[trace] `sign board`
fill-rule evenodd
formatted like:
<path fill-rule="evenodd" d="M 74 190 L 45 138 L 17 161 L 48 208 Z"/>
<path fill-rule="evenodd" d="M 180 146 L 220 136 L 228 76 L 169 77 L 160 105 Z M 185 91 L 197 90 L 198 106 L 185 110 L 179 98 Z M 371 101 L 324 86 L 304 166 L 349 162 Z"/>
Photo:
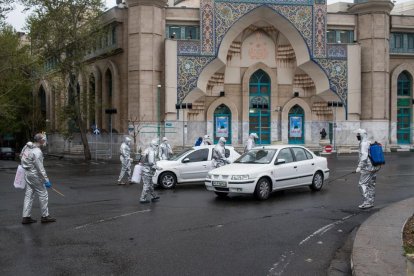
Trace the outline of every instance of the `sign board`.
<path fill-rule="evenodd" d="M 171 127 L 174 125 L 170 122 L 165 122 L 165 126 L 167 127 Z"/>
<path fill-rule="evenodd" d="M 227 116 L 217 116 L 216 119 L 216 136 L 219 137 L 229 137 L 229 117 Z"/>
<path fill-rule="evenodd" d="M 302 137 L 302 123 L 303 117 L 299 116 L 292 116 L 288 119 L 290 119 L 290 122 L 289 137 L 295 137 L 299 138 Z"/>
<path fill-rule="evenodd" d="M 95 135 L 99 135 L 100 134 L 100 130 L 97 128 L 96 127 L 93 131 L 93 132 Z"/>
<path fill-rule="evenodd" d="M 332 146 L 330 145 L 326 145 L 325 148 L 325 152 L 330 153 L 332 152 Z"/>

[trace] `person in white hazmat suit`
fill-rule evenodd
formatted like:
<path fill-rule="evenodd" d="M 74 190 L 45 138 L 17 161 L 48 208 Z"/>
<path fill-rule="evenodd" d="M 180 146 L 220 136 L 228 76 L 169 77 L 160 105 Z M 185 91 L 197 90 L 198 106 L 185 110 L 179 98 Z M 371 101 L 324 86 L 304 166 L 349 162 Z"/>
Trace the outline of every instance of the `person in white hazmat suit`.
<path fill-rule="evenodd" d="M 33 201 L 36 194 L 39 198 L 41 213 L 41 222 L 44 223 L 54 222 L 57 220 L 49 215 L 48 204 L 48 193 L 46 188 L 50 188 L 52 187 L 43 165 L 43 154 L 40 148 L 41 147 L 46 145 L 46 135 L 39 133 L 34 136 L 34 143 L 28 142 L 21 152 L 21 165 L 25 171 L 26 190 L 25 195 L 23 209 L 23 215 L 22 224 L 29 224 L 34 223 L 37 221 L 31 218 L 31 213 Z"/>
<path fill-rule="evenodd" d="M 212 143 L 209 135 L 204 135 L 203 142 L 202 140 L 202 145 L 212 145 Z"/>
<path fill-rule="evenodd" d="M 154 175 L 157 168 L 156 164 L 157 160 L 158 152 L 158 139 L 153 139 L 151 142 L 149 147 L 145 150 L 142 156 L 140 161 L 143 165 L 142 174 L 143 183 L 143 187 L 140 199 L 140 203 L 147 203 L 158 200 L 160 197 L 155 193 L 152 178 Z M 151 197 L 151 199 L 148 198 Z"/>
<path fill-rule="evenodd" d="M 132 164 L 131 151 L 130 145 L 131 143 L 131 138 L 129 137 L 125 137 L 123 142 L 120 147 L 120 151 L 121 171 L 117 182 L 119 186 L 120 185 L 124 185 L 123 179 L 126 173 L 128 178 L 127 183 L 130 183 L 131 179 L 131 162 Z"/>
<path fill-rule="evenodd" d="M 217 144 L 213 149 L 212 156 L 212 164 L 214 168 L 218 168 L 225 165 L 230 163 L 228 159 L 226 158 L 225 153 L 225 144 L 226 140 L 224 137 L 220 137 L 220 138 Z"/>
<path fill-rule="evenodd" d="M 172 156 L 173 152 L 171 147 L 169 143 L 168 144 L 168 139 L 165 137 L 163 137 L 162 142 L 159 149 L 159 159 L 162 160 L 167 160 Z"/>
<path fill-rule="evenodd" d="M 252 133 L 250 134 L 245 147 L 244 152 L 245 153 L 247 152 L 256 146 L 255 141 L 257 138 L 258 140 L 258 135 L 256 133 Z"/>
<path fill-rule="evenodd" d="M 366 130 L 361 129 L 356 130 L 357 138 L 359 142 L 359 158 L 358 165 L 356 171 L 358 173 L 360 173 L 359 183 L 359 187 L 361 194 L 363 198 L 363 203 L 357 207 L 361 209 L 372 208 L 374 205 L 375 193 L 376 179 L 378 168 L 372 165 L 371 161 L 369 157 L 369 153 L 370 141 L 368 141 L 367 134 Z"/>

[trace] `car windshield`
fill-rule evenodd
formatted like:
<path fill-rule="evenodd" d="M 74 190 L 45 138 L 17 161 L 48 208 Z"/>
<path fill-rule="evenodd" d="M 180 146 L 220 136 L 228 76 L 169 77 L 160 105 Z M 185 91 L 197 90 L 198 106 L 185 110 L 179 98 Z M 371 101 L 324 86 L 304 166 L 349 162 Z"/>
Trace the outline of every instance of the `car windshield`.
<path fill-rule="evenodd" d="M 193 151 L 192 147 L 191 149 L 187 149 L 182 151 L 178 153 L 173 155 L 169 160 L 176 161 L 186 154 L 190 152 L 191 151 Z"/>
<path fill-rule="evenodd" d="M 276 150 L 272 149 L 257 149 L 255 150 L 251 150 L 243 155 L 237 159 L 234 163 L 257 164 L 269 164 L 272 160 L 276 152 Z"/>

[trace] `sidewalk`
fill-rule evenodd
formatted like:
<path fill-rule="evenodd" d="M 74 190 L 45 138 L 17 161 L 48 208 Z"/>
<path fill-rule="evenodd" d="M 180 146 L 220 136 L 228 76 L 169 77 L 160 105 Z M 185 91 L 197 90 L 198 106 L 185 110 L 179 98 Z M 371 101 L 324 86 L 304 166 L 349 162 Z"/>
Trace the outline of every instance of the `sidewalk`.
<path fill-rule="evenodd" d="M 406 221 L 414 212 L 414 197 L 393 204 L 379 211 L 366 220 L 360 227 L 357 233 L 354 241 L 351 259 L 351 263 L 353 274 L 357 276 L 374 275 L 382 276 L 383 275 L 407 275 L 407 269 L 406 260 L 402 246 L 402 235 L 403 227 Z"/>

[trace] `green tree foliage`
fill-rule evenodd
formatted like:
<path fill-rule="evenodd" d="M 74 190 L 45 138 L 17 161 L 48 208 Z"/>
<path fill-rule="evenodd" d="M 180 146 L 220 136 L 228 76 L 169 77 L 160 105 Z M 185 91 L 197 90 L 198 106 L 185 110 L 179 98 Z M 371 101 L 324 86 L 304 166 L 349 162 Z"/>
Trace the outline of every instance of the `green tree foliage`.
<path fill-rule="evenodd" d="M 33 53 L 44 58 L 45 62 L 53 60 L 54 70 L 42 72 L 42 77 L 47 78 L 53 77 L 54 83 L 59 83 L 59 92 L 66 91 L 65 98 L 66 96 L 65 105 L 61 107 L 60 114 L 66 114 L 66 123 L 76 122 L 77 128 L 70 127 L 66 124 L 66 129 L 61 131 L 66 133 L 72 129 L 76 129 L 80 131 L 81 137 L 84 147 L 85 159 L 89 160 L 91 158 L 86 133 L 87 128 L 85 124 L 85 120 L 86 114 L 82 113 L 82 100 L 79 94 L 79 76 L 85 72 L 86 61 L 85 56 L 93 49 L 96 44 L 97 40 L 101 38 L 104 28 L 101 24 L 101 18 L 104 8 L 103 0 L 20 0 L 32 13 L 29 17 L 27 23 L 30 33 Z"/>
<path fill-rule="evenodd" d="M 0 28 L 0 49 L 2 49 L 0 53 L 0 133 L 23 133 L 26 138 L 31 137 L 34 127 L 40 127 L 38 114 L 32 113 L 32 107 L 36 100 L 32 97 L 33 81 L 32 71 L 36 68 L 36 63 L 30 54 L 30 47 L 21 43 L 19 34 L 15 32 L 11 26 L 6 25 Z"/>
<path fill-rule="evenodd" d="M 10 12 L 13 8 L 14 0 L 0 0 L 0 26 L 4 27 L 5 23 L 4 21 L 8 12 Z"/>

